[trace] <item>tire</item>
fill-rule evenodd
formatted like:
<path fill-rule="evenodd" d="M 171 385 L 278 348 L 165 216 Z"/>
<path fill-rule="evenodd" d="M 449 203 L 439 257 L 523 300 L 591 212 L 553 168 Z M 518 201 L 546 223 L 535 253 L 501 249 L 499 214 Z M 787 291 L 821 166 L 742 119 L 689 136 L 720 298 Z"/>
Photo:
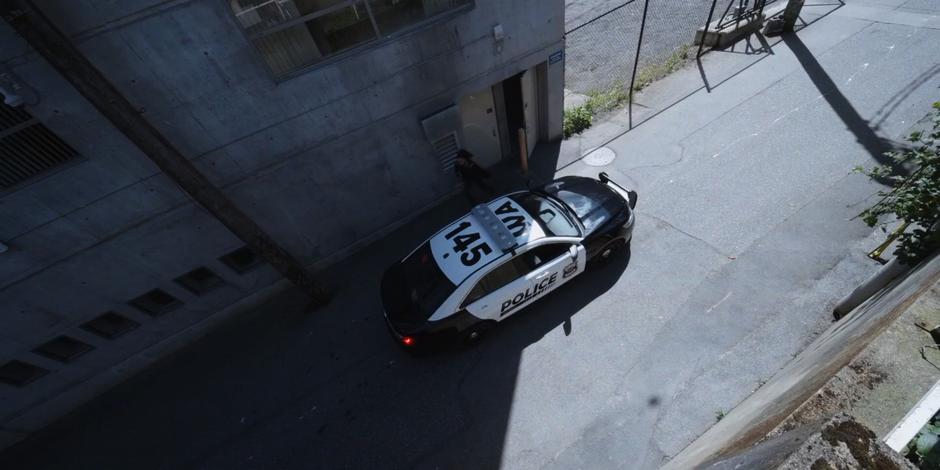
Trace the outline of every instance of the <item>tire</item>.
<path fill-rule="evenodd" d="M 602 266 L 608 264 L 611 260 L 624 251 L 628 244 L 624 239 L 618 238 L 606 244 L 591 261 L 593 266 Z"/>
<path fill-rule="evenodd" d="M 495 325 L 495 322 L 491 321 L 481 321 L 470 327 L 462 333 L 460 343 L 466 347 L 470 347 L 480 343 L 486 335 L 488 331 L 492 329 Z"/>

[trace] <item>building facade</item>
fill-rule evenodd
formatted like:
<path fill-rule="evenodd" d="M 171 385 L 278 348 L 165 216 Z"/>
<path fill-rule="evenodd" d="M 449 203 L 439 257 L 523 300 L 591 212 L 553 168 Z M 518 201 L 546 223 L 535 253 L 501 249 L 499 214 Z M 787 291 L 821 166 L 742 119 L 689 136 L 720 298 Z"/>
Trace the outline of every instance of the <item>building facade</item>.
<path fill-rule="evenodd" d="M 282 245 L 308 265 L 319 267 L 335 262 L 455 191 L 453 158 L 457 148 L 468 148 L 483 165 L 518 161 L 518 154 L 562 136 L 564 2 L 558 0 L 140 0 L 113 2 L 90 0 L 42 0 L 35 3 L 174 146 Z M 220 313 L 270 288 L 281 277 L 244 247 L 240 241 L 182 191 L 5 23 L 0 23 L 0 87 L 6 102 L 0 106 L 0 447 L 15 442 L 131 370 L 155 359 L 159 351 Z"/>

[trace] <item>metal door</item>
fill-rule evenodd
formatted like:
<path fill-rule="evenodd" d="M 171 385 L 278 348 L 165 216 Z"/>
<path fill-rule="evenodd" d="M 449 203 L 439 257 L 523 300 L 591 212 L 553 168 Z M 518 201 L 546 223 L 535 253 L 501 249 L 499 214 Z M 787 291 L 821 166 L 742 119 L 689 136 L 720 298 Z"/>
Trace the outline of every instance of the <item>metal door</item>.
<path fill-rule="evenodd" d="M 473 154 L 476 162 L 482 166 L 487 167 L 494 165 L 499 162 L 501 155 L 497 120 L 493 96 L 491 89 L 487 89 L 462 97 L 459 101 L 460 114 L 462 125 L 462 147 Z"/>

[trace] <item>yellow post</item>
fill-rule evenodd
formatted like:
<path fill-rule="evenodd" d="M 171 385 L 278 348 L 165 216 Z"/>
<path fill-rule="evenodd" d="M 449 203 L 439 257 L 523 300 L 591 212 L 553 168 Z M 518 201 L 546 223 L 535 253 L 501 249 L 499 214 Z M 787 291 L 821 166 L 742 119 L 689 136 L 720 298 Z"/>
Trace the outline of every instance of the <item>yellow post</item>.
<path fill-rule="evenodd" d="M 887 260 L 883 259 L 881 256 L 886 248 L 902 234 L 909 224 L 908 222 L 904 222 L 891 233 L 884 242 L 877 247 L 868 254 L 870 258 L 877 261 L 882 264 L 887 263 Z"/>

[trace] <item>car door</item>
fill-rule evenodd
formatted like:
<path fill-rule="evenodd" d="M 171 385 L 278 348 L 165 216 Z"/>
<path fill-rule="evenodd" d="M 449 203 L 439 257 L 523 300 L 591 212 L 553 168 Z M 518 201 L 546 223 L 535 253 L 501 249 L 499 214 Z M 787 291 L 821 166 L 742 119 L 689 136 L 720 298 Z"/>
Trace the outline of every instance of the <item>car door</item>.
<path fill-rule="evenodd" d="M 483 276 L 469 292 L 467 296 L 462 302 L 460 308 L 465 309 L 479 319 L 500 321 L 500 306 L 503 298 L 510 296 L 517 291 L 524 288 L 530 281 L 525 277 L 528 272 L 525 264 L 518 258 L 512 258 L 493 269 Z"/>
<path fill-rule="evenodd" d="M 518 256 L 515 261 L 520 262 L 525 273 L 520 280 L 493 294 L 493 299 L 489 303 L 491 310 L 494 304 L 498 305 L 497 319 L 502 320 L 517 312 L 534 301 L 568 281 L 583 270 L 584 249 L 570 243 L 551 243 L 533 248 Z"/>
<path fill-rule="evenodd" d="M 524 285 L 525 289 L 520 289 L 504 297 L 500 304 L 500 318 L 506 318 L 534 300 L 541 297 L 565 283 L 584 270 L 585 262 L 584 248 L 576 244 L 565 242 L 543 244 L 532 248 L 520 255 L 517 259 L 522 261 L 528 273 L 524 277 L 525 281 Z"/>

